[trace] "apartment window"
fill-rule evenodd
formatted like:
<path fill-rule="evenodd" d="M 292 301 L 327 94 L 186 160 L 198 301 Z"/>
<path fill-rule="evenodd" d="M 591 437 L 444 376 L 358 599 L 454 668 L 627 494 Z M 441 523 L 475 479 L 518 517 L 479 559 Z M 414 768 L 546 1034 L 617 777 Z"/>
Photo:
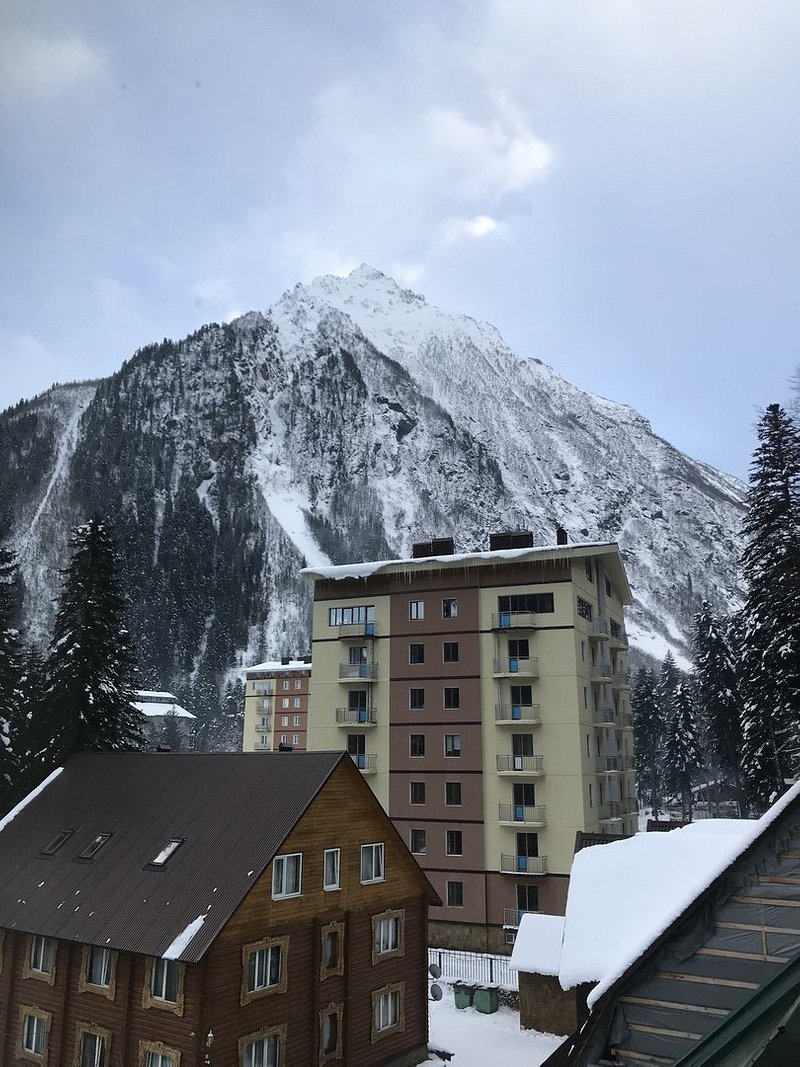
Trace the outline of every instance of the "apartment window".
<path fill-rule="evenodd" d="M 424 855 L 426 852 L 426 833 L 425 829 L 410 828 L 410 850 L 413 854 Z"/>
<path fill-rule="evenodd" d="M 454 663 L 459 661 L 459 642 L 443 642 L 443 662 L 448 663 Z"/>
<path fill-rule="evenodd" d="M 455 806 L 460 806 L 462 802 L 462 783 L 457 781 L 449 781 L 445 783 L 445 801 L 446 805 Z"/>
<path fill-rule="evenodd" d="M 586 736 L 586 754 L 587 758 L 591 758 L 591 747 L 590 736 L 588 733 Z"/>
<path fill-rule="evenodd" d="M 463 844 L 462 831 L 458 830 L 446 830 L 446 854 L 449 856 L 461 856 L 463 853 Z"/>
<path fill-rule="evenodd" d="M 409 664 L 422 664 L 425 660 L 425 646 L 421 643 L 409 643 Z"/>
<path fill-rule="evenodd" d="M 460 757 L 462 753 L 461 742 L 461 735 L 450 735 L 446 734 L 444 737 L 444 755 L 447 757 Z"/>
<path fill-rule="evenodd" d="M 532 707 L 532 687 L 529 685 L 510 685 L 510 697 L 512 708 L 512 718 L 522 717 L 522 708 L 528 708 Z"/>
<path fill-rule="evenodd" d="M 373 843 L 361 846 L 361 880 L 362 884 L 381 881 L 384 879 L 384 843 Z"/>
<path fill-rule="evenodd" d="M 299 715 L 295 715 L 294 717 L 293 715 L 293 726 L 300 726 L 301 721 L 301 717 Z"/>
<path fill-rule="evenodd" d="M 56 941 L 37 935 L 31 937 L 29 961 L 30 971 L 42 975 L 50 975 L 54 974 L 55 950 Z"/>
<path fill-rule="evenodd" d="M 510 639 L 508 642 L 508 654 L 510 659 L 520 659 L 527 660 L 529 657 L 529 643 L 528 639 Z"/>
<path fill-rule="evenodd" d="M 159 1042 L 140 1042 L 140 1061 L 144 1067 L 178 1067 L 180 1053 L 176 1050 L 170 1049 Z"/>
<path fill-rule="evenodd" d="M 409 693 L 409 706 L 410 710 L 424 710 L 425 704 L 425 692 L 424 688 L 410 688 Z"/>
<path fill-rule="evenodd" d="M 280 737 L 280 743 L 283 744 L 288 744 L 288 735 L 283 733 Z"/>
<path fill-rule="evenodd" d="M 375 619 L 375 610 L 374 605 L 356 605 L 358 606 L 328 608 L 329 626 L 356 625 L 374 623 Z"/>
<path fill-rule="evenodd" d="M 605 579 L 605 590 L 608 597 L 613 597 L 614 595 L 612 583 L 607 576 Z"/>
<path fill-rule="evenodd" d="M 173 1004 L 178 1003 L 179 989 L 179 966 L 177 961 L 172 959 L 153 958 L 150 979 L 150 995 L 153 1000 Z"/>
<path fill-rule="evenodd" d="M 425 788 L 425 782 L 419 781 L 410 781 L 410 804 L 417 805 L 424 805 L 426 801 Z"/>
<path fill-rule="evenodd" d="M 588 801 L 589 807 L 593 807 L 593 784 L 588 782 Z"/>
<path fill-rule="evenodd" d="M 113 956 L 111 950 L 96 946 L 87 946 L 84 974 L 85 984 L 102 988 L 108 988 L 111 983 Z"/>
<path fill-rule="evenodd" d="M 425 609 L 424 601 L 409 601 L 409 619 L 412 621 L 420 621 L 424 619 L 425 615 Z"/>
<path fill-rule="evenodd" d="M 324 978 L 332 974 L 343 974 L 343 958 L 341 949 L 344 935 L 344 923 L 333 922 L 323 927 L 321 931 L 321 964 L 320 977 Z"/>
<path fill-rule="evenodd" d="M 498 612 L 502 615 L 517 613 L 554 613 L 554 596 L 552 592 L 521 594 L 498 597 Z M 510 625 L 510 621 L 505 625 Z M 501 625 L 505 624 L 501 620 Z"/>
<path fill-rule="evenodd" d="M 289 716 L 284 714 L 281 718 L 281 726 L 285 727 L 288 726 L 289 722 Z"/>
<path fill-rule="evenodd" d="M 267 729 L 270 727 L 270 720 L 269 716 L 261 716 L 261 727 Z"/>
<path fill-rule="evenodd" d="M 527 883 L 521 883 L 516 886 L 517 909 L 519 913 L 538 912 L 539 910 L 538 886 Z"/>
<path fill-rule="evenodd" d="M 107 1050 L 109 1042 L 105 1034 L 95 1030 L 85 1030 L 80 1034 L 79 1053 L 78 1063 L 80 1067 L 105 1067 L 107 1060 Z"/>
<path fill-rule="evenodd" d="M 591 558 L 586 557 L 584 562 L 585 564 L 585 574 L 588 581 L 593 583 L 593 579 L 592 562 Z"/>
<path fill-rule="evenodd" d="M 459 687 L 445 687 L 443 691 L 443 701 L 445 709 L 458 709 L 460 706 L 460 691 Z"/>
<path fill-rule="evenodd" d="M 281 939 L 256 948 L 250 947 L 246 948 L 245 991 L 248 995 L 279 987 L 281 983 L 283 946 L 287 939 Z"/>
<path fill-rule="evenodd" d="M 282 708 L 289 708 L 289 699 L 287 696 L 286 698 L 282 698 L 281 703 Z"/>
<path fill-rule="evenodd" d="M 288 691 L 290 687 L 290 683 L 289 680 L 283 680 L 282 683 L 282 688 L 284 691 Z"/>
<path fill-rule="evenodd" d="M 277 856 L 273 861 L 272 898 L 278 899 L 296 896 L 301 894 L 302 875 L 302 853 Z"/>
<path fill-rule="evenodd" d="M 297 697 L 293 698 L 293 707 L 296 708 L 300 708 L 301 704 L 301 700 L 300 697 Z"/>
<path fill-rule="evenodd" d="M 458 600 L 454 598 L 446 598 L 442 600 L 442 618 L 458 618 Z"/>
<path fill-rule="evenodd" d="M 373 992 L 372 996 L 373 1006 L 373 1040 L 403 1029 L 404 1025 L 404 983 L 399 983 L 391 986 L 387 986 Z"/>
<path fill-rule="evenodd" d="M 593 610 L 592 605 L 581 597 L 577 597 L 577 612 L 578 616 L 588 621 L 591 621 L 593 616 Z"/>
<path fill-rule="evenodd" d="M 296 747 L 299 743 L 299 734 L 293 734 L 292 740 L 292 744 Z"/>
<path fill-rule="evenodd" d="M 241 1057 L 241 1067 L 279 1067 L 280 1037 L 278 1033 L 272 1033 L 261 1037 L 248 1037 L 240 1041 Z"/>
<path fill-rule="evenodd" d="M 463 907 L 463 882 L 459 881 L 446 881 L 446 896 L 447 906 L 452 907 Z"/>
<path fill-rule="evenodd" d="M 323 888 L 327 891 L 335 890 L 339 889 L 340 883 L 340 849 L 338 848 L 324 850 L 323 875 Z"/>
<path fill-rule="evenodd" d="M 609 622 L 610 634 L 612 638 L 619 640 L 622 636 L 622 629 L 619 623 L 612 619 Z"/>
<path fill-rule="evenodd" d="M 373 964 L 390 955 L 404 955 L 403 921 L 405 914 L 401 911 L 388 911 L 372 917 L 373 932 Z"/>
<path fill-rule="evenodd" d="M 23 1008 L 21 1012 L 22 1017 L 21 1028 L 21 1048 L 24 1053 L 44 1059 L 46 1053 L 48 1032 L 50 1019 L 49 1013 L 41 1012 L 34 1008 Z"/>
<path fill-rule="evenodd" d="M 583 689 L 583 699 L 584 709 L 588 709 L 589 704 L 588 697 L 588 688 L 584 686 Z"/>
<path fill-rule="evenodd" d="M 321 1054 L 323 1058 L 337 1059 L 341 1057 L 341 1017 L 343 1013 L 343 1004 L 328 1006 L 320 1015 L 320 1042 Z"/>
<path fill-rule="evenodd" d="M 411 734 L 409 740 L 409 752 L 411 757 L 425 757 L 425 735 L 419 734 Z"/>

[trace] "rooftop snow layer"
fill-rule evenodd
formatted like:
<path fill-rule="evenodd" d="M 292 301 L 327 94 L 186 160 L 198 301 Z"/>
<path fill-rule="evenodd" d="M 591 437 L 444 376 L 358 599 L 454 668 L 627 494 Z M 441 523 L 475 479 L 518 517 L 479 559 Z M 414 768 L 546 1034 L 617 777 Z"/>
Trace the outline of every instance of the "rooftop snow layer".
<path fill-rule="evenodd" d="M 565 920 L 563 916 L 558 916 L 534 913 L 522 914 L 509 965 L 512 970 L 558 977 L 562 952 L 562 942 Z"/>
<path fill-rule="evenodd" d="M 311 664 L 303 660 L 292 660 L 287 663 L 279 661 L 268 661 L 246 668 L 245 673 L 248 674 L 251 672 L 276 673 L 302 670 L 311 671 Z"/>
<path fill-rule="evenodd" d="M 176 703 L 169 703 L 157 701 L 134 701 L 133 706 L 138 710 L 149 717 L 173 715 L 178 718 L 196 719 L 196 716 Z"/>

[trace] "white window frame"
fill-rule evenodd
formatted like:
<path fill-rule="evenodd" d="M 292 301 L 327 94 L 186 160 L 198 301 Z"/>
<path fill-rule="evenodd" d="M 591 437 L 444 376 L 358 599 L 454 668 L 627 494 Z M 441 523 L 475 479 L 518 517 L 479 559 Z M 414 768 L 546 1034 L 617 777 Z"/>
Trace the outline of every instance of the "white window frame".
<path fill-rule="evenodd" d="M 295 681 L 294 688 L 299 691 L 302 687 L 302 679 L 296 679 Z"/>
<path fill-rule="evenodd" d="M 32 935 L 29 962 L 30 969 L 34 974 L 52 975 L 54 971 L 55 957 L 55 940 L 39 935 Z"/>
<path fill-rule="evenodd" d="M 280 1035 L 275 1033 L 251 1040 L 242 1049 L 242 1067 L 277 1067 L 280 1062 Z M 258 1053 L 258 1058 L 256 1058 L 256 1046 L 260 1046 Z"/>
<path fill-rule="evenodd" d="M 303 853 L 293 853 L 276 856 L 273 861 L 272 882 L 272 899 L 285 899 L 302 895 L 302 871 Z M 296 861 L 296 879 L 292 880 L 296 887 L 287 892 L 285 889 L 287 870 L 290 866 L 289 861 Z"/>
<path fill-rule="evenodd" d="M 459 758 L 463 755 L 462 734 L 445 734 L 443 739 L 444 753 L 445 758 Z M 457 745 L 452 745 L 453 751 L 448 752 L 448 738 L 457 739 L 458 741 Z"/>
<path fill-rule="evenodd" d="M 414 600 L 409 602 L 409 621 L 423 621 L 425 617 L 425 602 L 421 600 Z"/>
<path fill-rule="evenodd" d="M 272 988 L 278 987 L 281 983 L 284 963 L 281 943 L 277 942 L 248 952 L 246 983 L 246 989 L 248 993 L 257 993 Z M 275 957 L 277 961 L 277 976 L 273 981 L 271 975 Z M 253 964 L 253 984 L 251 984 L 251 960 Z M 263 980 L 259 982 L 259 971 L 261 971 Z"/>
<path fill-rule="evenodd" d="M 341 848 L 332 848 L 324 850 L 323 859 L 323 887 L 324 891 L 335 891 L 340 889 Z M 333 881 L 327 881 L 328 873 L 328 856 L 332 857 L 335 877 Z"/>
<path fill-rule="evenodd" d="M 454 619 L 458 617 L 458 598 L 442 598 L 442 618 Z M 445 605 L 449 605 L 446 609 Z"/>
<path fill-rule="evenodd" d="M 411 827 L 409 830 L 409 851 L 415 855 L 426 855 L 427 847 L 427 837 L 425 828 Z M 413 839 L 415 834 L 421 834 L 421 848 L 415 848 L 414 846 L 417 842 Z"/>
<path fill-rule="evenodd" d="M 299 745 L 299 734 L 293 734 L 292 741 L 293 746 L 295 746 Z"/>
<path fill-rule="evenodd" d="M 374 1025 L 376 1033 L 381 1033 L 396 1028 L 400 1021 L 400 990 L 394 989 L 378 995 L 376 999 Z"/>
<path fill-rule="evenodd" d="M 85 980 L 86 984 L 98 988 L 109 988 L 111 984 L 113 959 L 111 950 L 104 947 L 87 945 Z M 92 975 L 92 970 L 93 956 L 100 953 L 100 967 L 102 980 L 98 982 L 93 980 Z"/>
<path fill-rule="evenodd" d="M 380 956 L 398 952 L 401 946 L 401 925 L 402 919 L 400 915 L 394 915 L 375 920 L 374 931 L 374 951 L 376 956 Z"/>
<path fill-rule="evenodd" d="M 151 1050 L 146 1051 L 145 1067 L 176 1067 L 177 1062 L 174 1056 L 168 1053 L 164 1053 Z"/>
<path fill-rule="evenodd" d="M 360 866 L 361 884 L 374 884 L 385 880 L 385 863 L 384 842 L 372 843 L 361 845 L 361 859 Z M 365 877 L 365 859 L 372 871 L 372 877 Z M 377 866 L 380 872 L 376 877 L 375 873 L 376 867 L 375 857 L 380 857 Z"/>
<path fill-rule="evenodd" d="M 290 688 L 290 683 L 288 679 L 284 679 L 282 685 L 283 692 L 284 691 L 288 691 Z"/>
<path fill-rule="evenodd" d="M 80 1067 L 84 1067 L 84 1043 L 88 1037 L 94 1040 L 94 1055 L 89 1067 L 104 1067 L 106 1060 L 106 1041 L 103 1035 L 91 1030 L 83 1030 L 81 1034 L 79 1046 L 79 1061 Z"/>
<path fill-rule="evenodd" d="M 21 1045 L 24 1052 L 41 1057 L 44 1055 L 47 1043 L 47 1021 L 40 1015 L 27 1012 L 23 1018 L 23 1029 Z"/>
<path fill-rule="evenodd" d="M 181 974 L 178 961 L 159 957 L 153 957 L 150 978 L 150 993 L 151 999 L 160 1003 L 175 1004 L 179 1003 L 181 992 Z M 175 981 L 175 999 L 166 996 L 168 979 L 171 969 L 174 969 Z"/>

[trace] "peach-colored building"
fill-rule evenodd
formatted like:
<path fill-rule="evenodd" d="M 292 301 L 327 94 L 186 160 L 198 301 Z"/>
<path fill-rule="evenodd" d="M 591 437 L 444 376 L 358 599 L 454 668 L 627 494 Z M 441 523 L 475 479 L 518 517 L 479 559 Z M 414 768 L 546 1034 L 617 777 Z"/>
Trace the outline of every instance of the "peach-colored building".
<path fill-rule="evenodd" d="M 309 687 L 311 675 L 311 657 L 303 659 L 287 659 L 265 662 L 246 669 L 243 751 L 302 750 L 307 749 L 307 730 Z"/>

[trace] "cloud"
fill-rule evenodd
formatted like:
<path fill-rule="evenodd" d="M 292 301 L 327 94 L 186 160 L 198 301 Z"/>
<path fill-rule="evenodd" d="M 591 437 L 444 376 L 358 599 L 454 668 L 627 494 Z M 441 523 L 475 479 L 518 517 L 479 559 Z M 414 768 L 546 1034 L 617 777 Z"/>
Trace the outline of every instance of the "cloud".
<path fill-rule="evenodd" d="M 5 31 L 0 40 L 0 103 L 10 105 L 48 100 L 81 84 L 96 79 L 104 72 L 105 64 L 98 52 L 84 39 L 75 35 L 58 37 L 41 35 L 22 28 Z"/>
<path fill-rule="evenodd" d="M 424 276 L 426 272 L 424 265 L 417 263 L 404 263 L 395 261 L 390 266 L 390 272 L 392 277 L 399 282 L 406 285 L 411 286 L 420 281 Z"/>
<path fill-rule="evenodd" d="M 471 218 L 452 218 L 445 220 L 442 226 L 442 235 L 445 243 L 451 244 L 462 238 L 479 238 L 502 231 L 505 227 L 505 223 L 500 222 L 488 215 L 478 215 Z"/>

